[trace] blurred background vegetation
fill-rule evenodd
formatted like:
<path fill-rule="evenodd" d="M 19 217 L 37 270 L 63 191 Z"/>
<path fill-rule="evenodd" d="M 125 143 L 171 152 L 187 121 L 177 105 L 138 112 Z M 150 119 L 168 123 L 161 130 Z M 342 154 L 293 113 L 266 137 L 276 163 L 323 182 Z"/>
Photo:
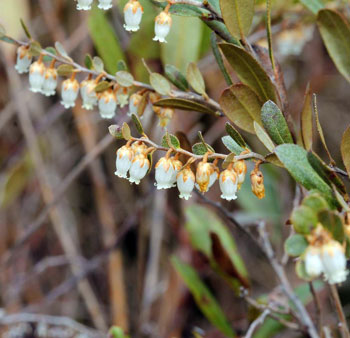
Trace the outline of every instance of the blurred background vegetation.
<path fill-rule="evenodd" d="M 275 277 L 267 261 L 248 236 L 237 229 L 215 204 L 219 199 L 219 188 L 215 186 L 203 197 L 195 195 L 188 203 L 178 199 L 176 190 L 156 192 L 152 173 L 137 187 L 114 176 L 116 148 L 123 144 L 107 138 L 109 123 L 101 119 L 97 112 L 83 110 L 79 103 L 73 110 L 64 110 L 57 96 L 48 98 L 28 92 L 28 78 L 14 72 L 15 46 L 0 43 L 0 208 L 0 255 L 2 259 L 0 279 L 0 307 L 7 313 L 33 313 L 68 317 L 104 333 L 113 325 L 119 326 L 134 337 L 191 337 L 196 334 L 208 337 L 225 336 L 206 319 L 171 262 L 173 254 L 194 267 L 223 310 L 227 319 L 238 332 L 245 332 L 254 313 L 247 315 L 248 305 L 211 268 L 206 256 L 191 243 L 193 229 L 212 227 L 215 222 L 226 225 L 236 242 L 232 253 L 243 257 L 255 297 L 272 291 L 276 285 Z M 142 62 L 143 57 L 151 69 L 161 73 L 165 64 L 172 64 L 184 72 L 189 62 L 197 62 L 205 78 L 208 94 L 217 100 L 226 84 L 214 60 L 210 46 L 210 29 L 197 18 L 174 16 L 167 44 L 153 42 L 154 18 L 160 9 L 149 0 L 141 0 L 145 12 L 140 31 L 132 35 L 124 31 L 122 9 L 126 1 L 116 1 L 112 10 L 104 12 L 95 8 L 89 12 L 75 11 L 76 2 L 69 0 L 0 0 L 0 22 L 12 38 L 25 39 L 19 20 L 24 20 L 35 38 L 44 46 L 51 46 L 59 40 L 74 60 L 83 65 L 85 54 L 98 55 L 103 59 L 108 72 L 115 73 L 118 60 L 125 60 L 136 80 L 147 82 L 148 74 Z M 349 123 L 350 87 L 336 70 L 327 53 L 316 28 L 314 15 L 297 1 L 276 0 L 272 2 L 274 49 L 283 70 L 289 98 L 291 115 L 297 120 L 302 108 L 304 94 L 308 81 L 318 96 L 320 117 L 328 145 L 335 159 L 340 160 L 339 145 L 343 130 Z M 266 198 L 260 201 L 250 191 L 249 179 L 245 182 L 236 202 L 221 202 L 244 227 L 262 218 L 267 221 L 278 256 L 283 256 L 283 243 L 291 229 L 287 223 L 297 189 L 285 171 L 269 165 L 263 165 L 266 187 Z M 220 140 L 224 133 L 225 118 L 177 110 L 168 128 L 170 132 L 183 131 L 191 142 L 197 141 L 197 131 L 201 130 L 207 142 L 219 152 L 226 152 Z M 257 1 L 256 13 L 249 39 L 251 43 L 265 46 L 265 1 Z M 158 125 L 157 116 L 142 121 L 148 136 L 159 144 L 164 131 Z M 347 281 L 340 289 L 346 315 L 350 314 L 350 286 Z M 329 1 L 326 6 L 340 8 L 349 15 L 348 1 Z M 242 132 L 256 151 L 265 152 L 255 136 Z M 38 227 L 21 246 L 13 246 L 33 225 Z M 256 337 L 269 337 L 282 329 L 275 327 L 257 332 Z M 289 277 L 295 287 L 300 284 L 291 261 L 288 267 Z M 24 333 L 13 337 L 36 337 L 37 326 L 33 324 Z M 126 120 L 126 109 L 120 110 L 114 122 L 120 124 Z M 1 323 L 0 331 L 4 338 L 12 326 Z M 278 334 L 287 337 L 296 336 L 285 329 Z M 300 286 L 306 300 L 309 288 Z M 324 155 L 322 147 L 318 146 L 317 153 Z M 331 316 L 325 320 L 333 323 L 335 319 Z M 331 306 L 325 299 L 323 307 Z M 276 297 L 282 297 L 276 289 Z"/>

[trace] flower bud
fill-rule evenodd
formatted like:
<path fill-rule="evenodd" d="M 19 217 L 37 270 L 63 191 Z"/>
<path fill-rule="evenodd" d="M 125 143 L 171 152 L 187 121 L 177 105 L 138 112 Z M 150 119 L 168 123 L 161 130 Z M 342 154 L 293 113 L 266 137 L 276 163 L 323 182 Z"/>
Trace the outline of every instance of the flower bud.
<path fill-rule="evenodd" d="M 135 31 L 139 30 L 139 26 L 142 18 L 143 13 L 143 9 L 139 2 L 136 0 L 129 0 L 127 4 L 125 5 L 124 10 L 124 19 L 125 23 L 124 26 L 125 30 L 130 31 Z"/>
<path fill-rule="evenodd" d="M 191 194 L 194 188 L 195 180 L 195 176 L 191 169 L 188 167 L 186 167 L 177 174 L 177 186 L 180 193 L 179 197 L 184 199 L 187 200 L 191 197 Z"/>
<path fill-rule="evenodd" d="M 134 157 L 134 153 L 132 149 L 132 148 L 127 145 L 125 145 L 118 149 L 117 153 L 116 164 L 116 168 L 115 175 L 122 178 L 127 178 L 127 173 L 132 165 L 132 161 Z"/>
<path fill-rule="evenodd" d="M 220 172 L 219 171 L 218 167 L 212 163 L 206 163 L 210 166 L 206 166 L 210 171 L 209 178 L 209 182 L 205 189 L 203 186 L 202 189 L 198 183 L 195 183 L 196 188 L 200 190 L 202 192 L 207 192 L 210 188 L 216 181 L 219 177 Z M 198 168 L 197 169 L 198 171 Z M 203 189 L 205 190 L 202 190 Z"/>
<path fill-rule="evenodd" d="M 147 155 L 141 154 L 139 154 L 134 157 L 130 170 L 129 171 L 130 178 L 129 176 L 129 181 L 138 185 L 140 182 L 140 180 L 144 178 L 150 166 L 150 163 L 148 159 L 147 160 Z"/>
<path fill-rule="evenodd" d="M 43 86 L 46 68 L 43 62 L 40 59 L 32 64 L 31 65 L 29 71 L 29 76 L 30 90 L 35 93 L 43 91 L 42 90 L 42 86 Z"/>
<path fill-rule="evenodd" d="M 161 108 L 159 114 L 157 114 L 159 118 L 159 126 L 165 128 L 168 124 L 169 122 L 172 118 L 174 114 L 174 109 L 166 107 L 167 108 Z"/>
<path fill-rule="evenodd" d="M 147 151 L 148 147 L 142 142 L 140 141 L 136 141 L 138 142 L 135 142 L 131 145 L 132 149 L 133 150 L 135 155 L 143 154 Z"/>
<path fill-rule="evenodd" d="M 117 104 L 116 97 L 114 92 L 110 87 L 110 89 L 103 91 L 100 95 L 98 102 L 99 112 L 101 117 L 105 119 L 110 119 L 114 117 L 116 112 Z"/>
<path fill-rule="evenodd" d="M 344 253 L 344 249 L 338 241 L 334 240 L 330 240 L 329 242 L 323 245 L 321 249 L 322 251 L 321 255 L 325 280 L 332 284 L 340 283 L 345 281 L 349 271 L 346 270 L 346 258 Z"/>
<path fill-rule="evenodd" d="M 323 266 L 321 258 L 321 249 L 318 247 L 310 245 L 306 250 L 305 257 L 304 256 L 305 267 L 306 273 L 311 277 L 318 277 L 323 271 Z"/>
<path fill-rule="evenodd" d="M 98 100 L 97 95 L 95 91 L 96 84 L 94 80 L 90 79 L 86 79 L 81 83 L 80 88 L 80 92 L 82 99 L 83 103 L 82 106 L 83 108 L 88 110 L 92 110 L 95 105 L 97 104 Z"/>
<path fill-rule="evenodd" d="M 25 46 L 20 46 L 17 50 L 17 61 L 15 67 L 15 68 L 19 74 L 26 73 L 28 72 L 32 61 L 32 57 L 29 52 L 29 48 Z"/>
<path fill-rule="evenodd" d="M 158 41 L 162 43 L 166 43 L 165 37 L 169 34 L 172 21 L 170 14 L 169 14 L 164 11 L 162 11 L 155 19 L 155 36 L 153 39 L 154 41 Z"/>
<path fill-rule="evenodd" d="M 78 96 L 79 90 L 79 85 L 78 81 L 74 78 L 71 78 L 64 81 L 63 80 L 62 87 L 62 93 L 61 91 L 62 99 L 61 104 L 67 109 L 75 106 L 75 102 Z"/>
<path fill-rule="evenodd" d="M 155 179 L 156 181 L 155 186 L 156 184 L 158 190 L 163 189 L 167 189 L 173 187 L 174 182 L 173 180 L 175 169 L 171 159 L 170 158 L 162 157 L 157 163 L 155 167 Z M 176 179 L 176 173 L 175 175 L 175 181 Z"/>
<path fill-rule="evenodd" d="M 210 181 L 210 177 L 213 173 L 213 169 L 210 163 L 208 163 L 203 161 L 199 163 L 198 164 L 196 172 L 196 182 L 198 185 L 199 189 L 202 193 L 207 192 Z"/>
<path fill-rule="evenodd" d="M 105 10 L 109 10 L 108 9 L 112 8 L 112 0 L 99 0 L 98 8 Z"/>
<path fill-rule="evenodd" d="M 91 8 L 91 3 L 92 5 L 93 0 L 78 0 L 77 6 L 77 10 L 90 10 Z"/>
<path fill-rule="evenodd" d="M 244 160 L 239 160 L 233 163 L 233 168 L 235 171 L 238 177 L 238 188 L 239 190 L 244 181 L 247 170 L 247 168 L 246 164 Z"/>
<path fill-rule="evenodd" d="M 133 114 L 137 115 L 138 107 L 139 103 L 140 104 L 142 97 L 143 96 L 138 93 L 135 93 L 131 95 L 129 101 L 129 109 L 128 116 L 130 116 Z"/>
<path fill-rule="evenodd" d="M 46 70 L 44 80 L 42 88 L 42 93 L 46 96 L 50 96 L 55 95 L 57 86 L 57 71 L 55 68 L 51 67 L 47 69 Z"/>
<path fill-rule="evenodd" d="M 252 192 L 260 199 L 261 199 L 265 197 L 265 193 L 264 180 L 262 172 L 258 170 L 253 170 L 250 175 L 251 181 Z"/>
<path fill-rule="evenodd" d="M 221 198 L 225 199 L 229 201 L 234 200 L 237 198 L 236 193 L 237 192 L 238 178 L 236 173 L 233 169 L 229 167 L 229 168 L 223 171 L 220 175 L 219 179 L 219 183 L 222 194 L 221 193 Z"/>

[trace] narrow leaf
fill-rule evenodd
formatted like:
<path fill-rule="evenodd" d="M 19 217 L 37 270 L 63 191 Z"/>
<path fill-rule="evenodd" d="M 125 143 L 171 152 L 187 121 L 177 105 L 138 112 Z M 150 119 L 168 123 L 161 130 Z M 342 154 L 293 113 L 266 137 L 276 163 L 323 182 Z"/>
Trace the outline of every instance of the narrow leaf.
<path fill-rule="evenodd" d="M 228 134 L 234 139 L 237 144 L 243 148 L 247 147 L 246 146 L 246 143 L 242 136 L 241 135 L 231 124 L 227 122 L 225 126 L 225 129 Z"/>
<path fill-rule="evenodd" d="M 266 132 L 258 123 L 254 121 L 254 127 L 256 134 L 259 139 L 270 152 L 273 152 L 275 147 L 273 142 L 269 136 Z"/>
<path fill-rule="evenodd" d="M 271 101 L 267 101 L 263 106 L 261 110 L 261 118 L 265 129 L 273 141 L 277 144 L 290 143 L 294 143 L 286 121 L 282 113 L 276 104 Z"/>
<path fill-rule="evenodd" d="M 243 49 L 233 44 L 221 43 L 219 46 L 228 61 L 236 73 L 239 79 L 253 90 L 254 90 L 259 97 L 263 102 L 270 100 L 277 102 L 275 88 L 271 80 L 265 71 L 261 66 L 255 59 L 255 58 Z"/>
<path fill-rule="evenodd" d="M 329 54 L 340 73 L 350 82 L 350 28 L 348 23 L 344 17 L 339 13 L 333 10 L 327 9 L 323 9 L 318 12 L 317 21 L 321 35 Z"/>
<path fill-rule="evenodd" d="M 205 85 L 203 77 L 195 63 L 191 62 L 188 66 L 186 76 L 187 80 L 194 90 L 198 93 L 202 95 L 206 95 L 205 90 Z"/>
<path fill-rule="evenodd" d="M 316 15 L 317 15 L 318 11 L 324 8 L 324 5 L 322 0 L 300 0 L 300 2 L 312 12 Z"/>
<path fill-rule="evenodd" d="M 20 19 L 20 22 L 23 29 L 28 39 L 32 39 L 32 37 L 30 33 L 28 28 L 24 22 L 23 19 Z"/>
<path fill-rule="evenodd" d="M 349 177 L 350 177 L 350 126 L 348 126 L 344 133 L 342 137 L 341 146 L 341 153 L 343 162 L 346 169 Z"/>
<path fill-rule="evenodd" d="M 186 91 L 189 89 L 189 85 L 185 77 L 175 66 L 167 64 L 166 66 L 165 64 L 165 74 L 170 81 L 178 88 L 184 91 Z"/>
<path fill-rule="evenodd" d="M 91 70 L 93 67 L 93 62 L 92 58 L 90 54 L 86 54 L 84 59 L 84 63 L 86 67 L 87 68 Z"/>
<path fill-rule="evenodd" d="M 300 122 L 301 126 L 301 133 L 304 146 L 306 150 L 311 150 L 313 141 L 313 129 L 312 108 L 312 95 L 309 84 L 308 85 L 305 93 L 304 100 L 303 109 L 302 109 Z"/>
<path fill-rule="evenodd" d="M 223 19 L 229 31 L 235 38 L 240 39 L 248 34 L 250 29 L 254 14 L 254 0 L 220 0 L 219 2 Z"/>
<path fill-rule="evenodd" d="M 201 280 L 195 270 L 190 266 L 182 262 L 178 258 L 174 257 L 172 259 L 172 263 L 174 267 L 181 277 L 193 296 L 198 306 L 208 320 L 215 326 L 227 337 L 236 337 L 235 333 L 229 324 L 223 312 L 214 297 L 209 290 Z"/>
<path fill-rule="evenodd" d="M 221 139 L 223 143 L 230 152 L 232 152 L 237 155 L 241 154 L 245 149 L 240 146 L 229 136 L 225 136 L 221 138 Z"/>
<path fill-rule="evenodd" d="M 195 111 L 203 113 L 211 114 L 215 114 L 216 112 L 208 107 L 202 104 L 192 101 L 186 99 L 170 98 L 168 99 L 161 99 L 154 103 L 155 106 L 175 108 L 187 111 Z"/>
<path fill-rule="evenodd" d="M 134 124 L 137 130 L 140 135 L 144 135 L 144 132 L 143 127 L 138 117 L 134 114 L 133 113 L 131 117 Z"/>

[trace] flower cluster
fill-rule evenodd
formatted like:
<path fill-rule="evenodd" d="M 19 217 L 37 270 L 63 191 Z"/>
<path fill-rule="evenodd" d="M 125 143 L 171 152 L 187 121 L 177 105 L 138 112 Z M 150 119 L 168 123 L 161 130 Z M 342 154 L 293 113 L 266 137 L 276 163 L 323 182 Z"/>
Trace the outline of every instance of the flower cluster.
<path fill-rule="evenodd" d="M 334 239 L 332 237 L 330 233 L 320 224 L 308 236 L 308 240 L 310 244 L 307 248 L 304 255 L 305 268 L 306 272 L 310 277 L 314 278 L 319 276 L 323 273 L 325 280 L 332 284 L 340 283 L 345 281 L 347 276 L 345 251 L 344 246 Z"/>
<path fill-rule="evenodd" d="M 155 186 L 159 189 L 167 189 L 177 186 L 179 193 L 179 197 L 188 200 L 191 196 L 194 186 L 202 193 L 206 193 L 218 179 L 221 192 L 221 198 L 229 201 L 237 199 L 236 193 L 240 188 L 245 179 L 247 168 L 246 164 L 244 160 L 238 160 L 228 164 L 227 168 L 220 173 L 220 171 L 217 165 L 218 159 L 213 162 L 208 161 L 209 153 L 206 153 L 197 165 L 195 174 L 190 166 L 197 160 L 192 157 L 184 164 L 179 160 L 179 152 L 173 149 L 169 149 L 166 155 L 158 160 L 155 166 Z M 138 140 L 134 142 L 130 139 L 128 143 L 117 150 L 116 167 L 115 175 L 127 179 L 132 183 L 139 184 L 150 170 L 150 162 L 147 155 L 157 149 L 153 147 L 147 147 L 144 142 Z M 263 180 L 258 181 L 254 176 L 262 174 L 256 167 L 251 175 L 253 191 L 259 199 L 263 197 L 262 191 L 264 191 Z M 170 155 L 175 151 L 177 153 L 173 156 Z"/>
<path fill-rule="evenodd" d="M 129 115 L 135 114 L 141 116 L 153 112 L 159 117 L 159 125 L 165 128 L 175 111 L 171 108 L 154 106 L 152 105 L 162 97 L 158 94 L 150 91 L 144 90 L 139 91 L 130 95 L 130 87 L 123 87 L 114 82 L 110 82 L 108 87 L 100 92 L 96 92 L 97 87 L 104 75 L 105 74 L 101 74 L 95 78 L 90 73 L 86 79 L 79 83 L 76 77 L 76 71 L 73 71 L 70 78 L 63 81 L 61 87 L 61 103 L 66 109 L 75 107 L 79 92 L 82 100 L 82 106 L 84 109 L 91 110 L 97 107 L 102 118 L 107 119 L 113 118 L 116 114 L 118 106 L 122 108 L 127 105 L 129 109 Z M 46 96 L 50 96 L 55 95 L 58 85 L 58 73 L 55 67 L 56 61 L 54 58 L 49 65 L 46 65 L 41 54 L 38 60 L 33 62 L 28 46 L 20 46 L 17 51 L 17 60 L 15 68 L 19 74 L 29 73 L 30 90 L 35 93 L 40 93 Z M 144 95 L 146 98 L 146 103 L 143 110 L 139 112 L 139 107 Z"/>
<path fill-rule="evenodd" d="M 143 8 L 138 0 L 129 0 L 124 9 L 124 20 L 125 22 L 124 27 L 126 31 L 135 32 L 139 30 L 142 18 L 143 12 Z M 169 34 L 172 22 L 171 16 L 168 12 L 170 4 L 155 19 L 155 27 L 154 25 L 155 36 L 152 40 L 163 43 L 167 42 L 165 39 L 168 34 Z M 90 10 L 93 0 L 78 0 L 77 7 L 78 10 Z M 106 10 L 112 7 L 112 0 L 99 0 L 99 8 Z"/>

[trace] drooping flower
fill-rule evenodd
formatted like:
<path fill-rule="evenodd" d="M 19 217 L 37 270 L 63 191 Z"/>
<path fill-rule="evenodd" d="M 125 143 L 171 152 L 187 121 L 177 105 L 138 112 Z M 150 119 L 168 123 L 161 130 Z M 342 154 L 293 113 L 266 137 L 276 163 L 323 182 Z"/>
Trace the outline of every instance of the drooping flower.
<path fill-rule="evenodd" d="M 255 169 L 251 172 L 250 176 L 251 180 L 251 184 L 252 192 L 260 199 L 264 198 L 265 196 L 264 178 L 262 172 L 256 169 Z"/>
<path fill-rule="evenodd" d="M 323 266 L 321 258 L 321 249 L 318 247 L 310 245 L 306 250 L 304 260 L 306 273 L 311 277 L 318 277 L 323 271 Z"/>
<path fill-rule="evenodd" d="M 108 9 L 112 8 L 112 0 L 99 0 L 98 8 L 105 10 L 109 10 Z"/>
<path fill-rule="evenodd" d="M 138 93 L 135 93 L 131 95 L 129 101 L 129 109 L 128 116 L 130 116 L 133 114 L 137 115 L 138 110 L 138 106 L 141 101 L 142 97 L 143 96 Z"/>
<path fill-rule="evenodd" d="M 237 160 L 239 161 L 235 161 L 233 165 L 233 168 L 237 174 L 238 178 L 238 189 L 240 189 L 240 188 L 243 183 L 245 179 L 246 171 L 247 173 L 247 168 L 246 164 L 244 160 Z"/>
<path fill-rule="evenodd" d="M 150 166 L 150 163 L 147 157 L 147 155 L 141 154 L 137 154 L 139 155 L 135 155 L 134 159 L 133 159 L 131 167 L 129 171 L 129 176 L 130 174 L 129 181 L 132 183 L 139 184 L 141 179 L 143 179 L 147 173 L 148 170 Z"/>
<path fill-rule="evenodd" d="M 211 164 L 206 162 L 207 161 L 202 161 L 198 163 L 196 173 L 196 183 L 198 184 L 199 190 L 203 193 L 208 191 L 209 186 L 210 182 L 210 178 L 213 173 L 213 168 Z"/>
<path fill-rule="evenodd" d="M 167 42 L 165 39 L 168 34 L 169 34 L 172 21 L 170 14 L 165 11 L 162 11 L 155 19 L 155 36 L 153 39 L 154 41 L 158 41 L 162 43 L 166 43 Z"/>
<path fill-rule="evenodd" d="M 339 242 L 335 240 L 331 240 L 327 243 L 321 247 L 321 256 L 325 280 L 332 284 L 341 283 L 345 281 L 347 277 L 348 273 L 346 266 L 346 259 L 343 246 Z"/>
<path fill-rule="evenodd" d="M 100 115 L 103 119 L 110 119 L 114 117 L 116 113 L 117 104 L 116 97 L 116 96 L 112 88 L 109 88 L 101 93 L 98 102 L 98 104 Z"/>
<path fill-rule="evenodd" d="M 139 30 L 139 26 L 142 18 L 143 13 L 143 9 L 140 3 L 136 0 L 129 0 L 125 6 L 124 9 L 124 19 L 125 23 L 124 26 L 125 30 L 130 31 L 135 31 Z"/>
<path fill-rule="evenodd" d="M 236 173 L 232 167 L 233 166 L 229 166 L 227 169 L 222 172 L 221 173 L 219 179 L 219 183 L 222 194 L 221 193 L 221 198 L 225 199 L 229 201 L 234 200 L 237 198 L 236 194 L 238 186 L 238 178 Z"/>
<path fill-rule="evenodd" d="M 29 52 L 29 48 L 25 46 L 19 46 L 17 50 L 17 61 L 15 67 L 15 68 L 19 74 L 27 73 L 31 64 L 32 60 L 32 57 L 30 53 Z"/>
<path fill-rule="evenodd" d="M 160 112 L 157 114 L 159 118 L 159 126 L 164 128 L 168 125 L 169 121 L 173 118 L 174 113 L 174 109 L 173 108 L 165 107 L 166 108 L 161 108 Z"/>
<path fill-rule="evenodd" d="M 119 87 L 116 92 L 116 95 L 117 101 L 121 108 L 128 104 L 129 98 L 128 88 L 126 87 Z"/>
<path fill-rule="evenodd" d="M 91 9 L 91 5 L 93 1 L 94 0 L 76 0 L 78 1 L 77 6 L 77 10 L 89 10 Z"/>
<path fill-rule="evenodd" d="M 79 83 L 75 78 L 75 74 L 74 72 L 71 78 L 64 81 L 63 80 L 62 87 L 62 93 L 61 91 L 62 99 L 61 104 L 67 109 L 75 106 L 75 102 L 78 96 L 79 90 Z"/>
<path fill-rule="evenodd" d="M 42 93 L 46 96 L 50 96 L 55 95 L 57 86 L 57 71 L 54 67 L 54 61 L 49 68 L 47 68 L 45 73 L 44 80 L 42 87 Z"/>
<path fill-rule="evenodd" d="M 175 169 L 171 159 L 166 157 L 161 157 L 155 166 L 155 179 L 156 181 L 155 186 L 156 184 L 158 190 L 163 189 L 167 189 L 173 187 L 174 182 L 173 179 L 175 171 Z M 176 173 L 175 175 L 175 181 L 176 179 Z"/>
<path fill-rule="evenodd" d="M 95 105 L 97 105 L 98 100 L 97 95 L 95 91 L 96 84 L 95 80 L 91 79 L 92 78 L 88 78 L 82 82 L 80 86 L 80 92 L 82 99 L 82 106 L 83 108 L 88 110 L 92 110 Z"/>
<path fill-rule="evenodd" d="M 116 168 L 115 175 L 116 175 L 122 178 L 127 178 L 127 174 L 132 165 L 132 161 L 134 157 L 134 152 L 130 146 L 126 145 L 118 149 L 117 153 L 116 162 Z"/>
<path fill-rule="evenodd" d="M 148 148 L 143 142 L 139 141 L 135 142 L 131 145 L 131 146 L 133 150 L 135 155 L 144 154 L 145 154 Z"/>
<path fill-rule="evenodd" d="M 191 194 L 194 188 L 195 180 L 195 176 L 191 169 L 188 167 L 186 167 L 177 174 L 177 186 L 180 193 L 179 197 L 184 199 L 187 200 L 191 197 Z"/>
<path fill-rule="evenodd" d="M 42 59 L 40 56 L 39 60 L 31 64 L 29 71 L 29 76 L 30 90 L 35 93 L 43 91 L 42 90 L 42 88 L 45 78 L 46 67 L 42 61 Z"/>

